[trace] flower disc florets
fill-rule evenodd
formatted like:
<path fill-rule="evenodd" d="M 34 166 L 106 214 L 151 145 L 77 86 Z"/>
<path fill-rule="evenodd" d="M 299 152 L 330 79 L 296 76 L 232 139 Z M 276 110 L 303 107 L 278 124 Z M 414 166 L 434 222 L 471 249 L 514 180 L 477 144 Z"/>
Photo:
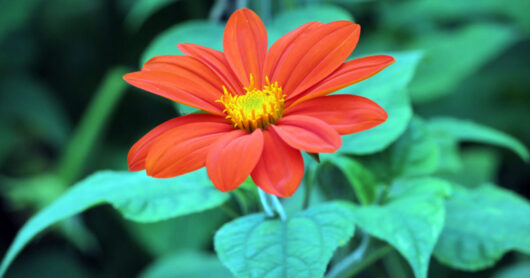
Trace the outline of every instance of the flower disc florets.
<path fill-rule="evenodd" d="M 276 122 L 282 115 L 286 96 L 282 93 L 282 89 L 277 82 L 271 83 L 266 76 L 266 83 L 261 90 L 255 87 L 254 80 L 251 74 L 249 87 L 245 88 L 245 95 L 234 95 L 228 92 L 223 85 L 224 94 L 216 101 L 222 103 L 225 107 L 224 111 L 227 119 L 231 120 L 236 128 L 252 131 L 258 128 L 264 129 L 267 126 Z"/>

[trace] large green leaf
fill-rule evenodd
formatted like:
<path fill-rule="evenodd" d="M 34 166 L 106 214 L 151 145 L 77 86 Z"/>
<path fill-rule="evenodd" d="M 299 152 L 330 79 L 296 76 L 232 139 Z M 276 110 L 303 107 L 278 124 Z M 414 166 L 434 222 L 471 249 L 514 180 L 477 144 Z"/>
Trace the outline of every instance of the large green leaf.
<path fill-rule="evenodd" d="M 434 138 L 422 120 L 418 118 L 413 118 L 404 134 L 393 144 L 389 150 L 390 166 L 395 177 L 402 176 L 415 176 L 428 175 L 434 172 L 438 167 L 440 156 L 439 148 Z"/>
<path fill-rule="evenodd" d="M 125 20 L 127 27 L 133 30 L 137 30 L 148 18 L 159 10 L 168 5 L 179 0 L 136 0 L 132 6 Z"/>
<path fill-rule="evenodd" d="M 286 222 L 275 219 L 267 219 L 264 214 L 255 214 L 243 217 L 227 224 L 220 229 L 215 236 L 215 248 L 221 261 L 238 277 L 305 277 L 322 277 L 329 261 L 334 251 L 337 247 L 346 243 L 354 235 L 354 226 L 348 203 L 327 203 L 315 206 L 291 216 Z"/>
<path fill-rule="evenodd" d="M 461 141 L 475 142 L 491 144 L 510 149 L 519 155 L 523 160 L 528 161 L 530 156 L 527 148 L 520 142 L 516 139 L 500 131 L 469 121 L 446 117 L 437 117 L 439 118 L 434 118 L 429 121 L 429 125 L 430 129 L 436 132 L 443 133 L 453 136 L 456 140 Z"/>
<path fill-rule="evenodd" d="M 450 192 L 450 185 L 442 180 L 431 178 L 418 178 L 398 181 L 392 186 L 389 198 L 389 202 L 382 205 L 362 206 L 354 207 L 353 211 L 356 224 L 371 235 L 389 243 L 397 249 L 410 264 L 416 277 L 421 278 L 427 277 L 429 261 L 433 250 L 443 227 L 445 213 L 444 208 L 444 199 Z"/>
<path fill-rule="evenodd" d="M 178 24 L 163 32 L 153 40 L 142 54 L 141 65 L 153 57 L 163 55 L 184 55 L 177 47 L 177 43 L 191 43 L 204 46 L 218 50 L 222 50 L 222 41 L 224 29 L 223 25 L 214 23 L 207 21 L 191 21 Z"/>
<path fill-rule="evenodd" d="M 411 99 L 415 102 L 429 101 L 452 92 L 456 85 L 488 62 L 500 54 L 516 41 L 517 35 L 512 29 L 503 25 L 482 23 L 467 26 L 463 28 L 451 31 L 442 31 L 430 33 L 422 36 L 408 46 L 414 49 L 425 49 L 425 58 L 418 68 L 418 72 L 410 86 Z"/>
<path fill-rule="evenodd" d="M 352 156 L 322 155 L 323 163 L 320 170 L 328 163 L 336 166 L 348 181 L 352 185 L 357 197 L 362 204 L 372 204 L 376 199 L 377 187 L 382 184 L 390 184 L 395 180 L 399 178 L 421 176 L 432 174 L 437 170 L 440 162 L 440 149 L 430 131 L 421 119 L 417 118 L 413 118 L 407 129 L 397 141 L 384 151 L 370 156 L 366 156 L 356 157 Z"/>
<path fill-rule="evenodd" d="M 168 179 L 157 179 L 146 176 L 144 172 L 139 173 L 104 171 L 96 173 L 75 185 L 59 199 L 33 217 L 22 227 L 4 258 L 0 267 L 0 277 L 4 273 L 14 258 L 31 239 L 40 232 L 58 221 L 65 219 L 96 205 L 109 203 L 121 212 L 128 219 L 141 222 L 151 222 L 164 220 L 175 217 L 205 210 L 219 205 L 228 199 L 228 195 L 220 192 L 211 184 L 204 170 L 200 170 L 176 178 Z"/>
<path fill-rule="evenodd" d="M 188 251 L 176 253 L 159 258 L 147 267 L 139 276 L 141 278 L 187 278 L 200 277 L 223 278 L 228 278 L 233 277 L 228 269 L 224 267 L 215 255 L 197 252 L 195 251 Z"/>
<path fill-rule="evenodd" d="M 354 134 L 342 136 L 343 142 L 342 146 L 338 151 L 339 153 L 362 154 L 368 154 L 376 152 L 385 148 L 398 138 L 405 131 L 412 115 L 412 111 L 406 89 L 415 72 L 416 67 L 420 59 L 421 54 L 417 52 L 404 52 L 400 53 L 390 53 L 397 61 L 376 75 L 366 80 L 354 85 L 338 91 L 337 93 L 346 93 L 360 95 L 368 98 L 374 101 L 384 108 L 388 115 L 388 120 L 384 123 L 376 127 L 369 130 Z"/>
<path fill-rule="evenodd" d="M 436 173 L 436 176 L 443 178 L 449 181 L 463 185 L 469 188 L 472 187 L 476 187 L 496 179 L 501 160 L 500 159 L 501 157 L 498 151 L 489 147 L 481 146 L 479 147 L 470 147 L 465 149 L 458 153 L 458 157 L 459 163 L 458 168 L 453 171 L 441 171 Z M 442 148 L 440 152 L 445 152 Z"/>
<path fill-rule="evenodd" d="M 529 234 L 530 228 L 530 205 L 528 201 L 509 191 L 493 185 L 486 185 L 473 189 L 468 189 L 455 185 L 453 194 L 446 202 L 446 219 L 443 231 L 435 250 L 434 254 L 439 261 L 454 268 L 473 271 L 492 266 L 505 253 L 511 250 L 516 250 L 530 255 L 530 238 Z"/>
<path fill-rule="evenodd" d="M 378 184 L 378 180 L 375 174 L 359 162 L 356 160 L 349 157 L 341 156 L 336 156 L 328 159 L 323 163 L 330 163 L 334 165 L 341 170 L 343 174 L 348 181 L 352 186 L 355 192 L 357 197 L 362 204 L 369 204 L 374 202 L 376 198 L 376 187 Z"/>

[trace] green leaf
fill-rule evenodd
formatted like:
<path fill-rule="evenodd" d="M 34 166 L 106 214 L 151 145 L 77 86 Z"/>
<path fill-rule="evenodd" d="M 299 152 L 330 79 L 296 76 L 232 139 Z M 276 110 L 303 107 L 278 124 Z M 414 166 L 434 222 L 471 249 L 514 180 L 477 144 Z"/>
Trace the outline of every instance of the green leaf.
<path fill-rule="evenodd" d="M 389 184 L 398 178 L 421 176 L 432 174 L 437 170 L 440 162 L 440 149 L 430 131 L 421 119 L 417 118 L 413 118 L 404 134 L 393 144 L 389 148 L 384 151 L 371 156 L 353 157 L 330 155 L 323 155 L 327 163 L 331 163 L 339 168 L 351 185 L 352 185 L 361 204 L 369 204 L 374 202 L 376 198 L 377 186 L 380 184 Z"/>
<path fill-rule="evenodd" d="M 282 36 L 306 23 L 310 21 L 319 21 L 325 23 L 342 20 L 353 21 L 353 18 L 348 11 L 336 6 L 326 5 L 311 5 L 283 12 L 277 15 L 273 20 L 272 24 L 268 27 L 269 41 L 271 44 Z"/>
<path fill-rule="evenodd" d="M 454 193 L 446 202 L 446 218 L 445 225 L 434 254 L 439 261 L 454 268 L 471 271 L 475 271 L 491 266 L 501 258 L 503 254 L 511 250 L 516 250 L 530 255 L 530 239 L 529 235 L 530 227 L 530 205 L 527 200 L 505 189 L 492 185 L 485 185 L 472 190 L 454 184 Z"/>
<path fill-rule="evenodd" d="M 433 131 L 444 132 L 454 137 L 459 141 L 465 141 L 491 144 L 510 149 L 520 156 L 523 160 L 528 161 L 530 157 L 528 150 L 523 144 L 516 139 L 500 131 L 469 121 L 446 117 L 437 117 L 439 118 L 434 118 L 429 121 L 429 126 Z"/>
<path fill-rule="evenodd" d="M 517 40 L 517 34 L 509 27 L 497 24 L 480 23 L 467 26 L 463 28 L 451 31 L 440 31 L 418 36 L 418 39 L 408 46 L 414 49 L 425 49 L 425 58 L 418 68 L 418 72 L 410 86 L 411 99 L 415 102 L 421 102 L 430 101 L 452 92 L 457 84 L 491 60 L 499 55 Z"/>
<path fill-rule="evenodd" d="M 182 104 L 177 102 L 173 102 L 173 105 L 180 115 L 188 115 L 190 114 L 203 112 L 204 113 L 202 110 L 197 109 L 197 108 Z"/>
<path fill-rule="evenodd" d="M 327 265 L 335 249 L 348 241 L 354 235 L 354 225 L 348 204 L 336 202 L 315 206 L 289 217 L 287 221 L 267 219 L 264 214 L 255 214 L 243 217 L 229 223 L 222 227 L 217 233 L 214 240 L 215 248 L 220 259 L 237 277 L 323 277 Z"/>
<path fill-rule="evenodd" d="M 436 170 L 437 173 L 453 173 L 459 171 L 462 167 L 461 155 L 460 152 L 459 143 L 457 139 L 449 133 L 442 130 L 438 130 L 431 128 L 430 124 L 427 125 L 429 132 L 434 139 L 435 144 L 438 146 L 439 152 L 438 166 Z"/>
<path fill-rule="evenodd" d="M 128 14 L 125 20 L 125 24 L 126 24 L 128 28 L 134 31 L 138 30 L 142 25 L 148 18 L 159 10 L 168 5 L 179 0 L 138 0 L 135 1 Z"/>
<path fill-rule="evenodd" d="M 224 29 L 223 25 L 205 21 L 190 21 L 188 22 L 178 24 L 163 32 L 159 35 L 151 42 L 142 55 L 141 64 L 146 62 L 153 57 L 163 55 L 184 55 L 177 47 L 177 43 L 192 43 L 222 51 L 222 41 Z"/>
<path fill-rule="evenodd" d="M 434 138 L 430 133 L 423 121 L 418 118 L 413 118 L 406 131 L 395 143 L 389 150 L 389 157 L 391 161 L 391 165 L 392 171 L 396 177 L 400 176 L 404 177 L 428 175 L 436 171 L 439 165 L 440 153 L 439 148 Z"/>
<path fill-rule="evenodd" d="M 152 222 L 164 220 L 201 211 L 218 206 L 228 198 L 228 194 L 221 193 L 212 185 L 203 169 L 178 177 L 170 179 L 157 179 L 146 176 L 144 172 L 137 173 L 105 171 L 99 172 L 74 185 L 70 190 L 52 204 L 30 219 L 19 232 L 4 258 L 0 267 L 0 276 L 3 275 L 14 258 L 31 239 L 40 232 L 58 221 L 63 220 L 96 205 L 109 203 L 121 212 L 128 219 L 141 222 Z"/>
<path fill-rule="evenodd" d="M 356 224 L 371 235 L 387 242 L 396 248 L 410 264 L 416 278 L 426 278 L 430 257 L 443 227 L 444 219 L 444 199 L 450 192 L 450 185 L 442 180 L 431 178 L 416 178 L 396 182 L 391 189 L 389 202 L 382 205 L 364 206 L 356 206 L 353 210 Z"/>
<path fill-rule="evenodd" d="M 417 52 L 403 52 L 399 53 L 390 53 L 397 61 L 376 75 L 366 80 L 336 92 L 342 94 L 346 93 L 360 95 L 371 99 L 383 107 L 388 114 L 388 120 L 384 123 L 372 129 L 358 133 L 342 136 L 343 144 L 337 153 L 364 154 L 370 154 L 384 149 L 399 137 L 405 130 L 412 116 L 412 111 L 408 96 L 406 92 L 406 88 L 413 76 L 417 65 L 420 59 L 421 54 Z"/>
<path fill-rule="evenodd" d="M 460 162 L 459 168 L 454 171 L 450 171 L 437 173 L 437 176 L 445 179 L 465 186 L 469 188 L 476 187 L 493 180 L 496 178 L 500 164 L 500 156 L 498 151 L 487 147 L 474 147 L 465 149 L 457 155 Z"/>
<path fill-rule="evenodd" d="M 370 204 L 374 202 L 376 198 L 376 188 L 378 181 L 376 177 L 373 172 L 366 168 L 360 163 L 356 160 L 349 157 L 339 156 L 334 156 L 327 159 L 324 163 L 330 163 L 334 165 L 340 169 L 348 181 L 352 186 L 361 204 Z"/>
<path fill-rule="evenodd" d="M 138 276 L 141 278 L 181 278 L 200 277 L 223 278 L 233 277 L 229 270 L 223 266 L 216 256 L 195 251 L 184 252 L 176 253 L 162 257 L 151 264 Z"/>

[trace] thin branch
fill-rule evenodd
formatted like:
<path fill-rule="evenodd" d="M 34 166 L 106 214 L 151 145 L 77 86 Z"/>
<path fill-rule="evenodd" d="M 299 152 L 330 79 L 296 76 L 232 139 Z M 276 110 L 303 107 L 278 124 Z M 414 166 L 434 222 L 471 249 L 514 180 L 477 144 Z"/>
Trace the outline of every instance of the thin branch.
<path fill-rule="evenodd" d="M 258 191 L 261 203 L 265 212 L 268 217 L 273 217 L 274 215 L 273 211 L 270 206 L 267 199 L 268 198 L 267 195 L 269 195 L 259 188 L 258 187 Z"/>
<path fill-rule="evenodd" d="M 352 266 L 358 264 L 362 259 L 365 253 L 368 248 L 370 241 L 370 236 L 366 233 L 362 232 L 362 239 L 360 244 L 358 248 L 356 249 L 349 255 L 334 266 L 329 272 L 326 278 L 335 278 L 340 276 L 344 272 Z"/>
<path fill-rule="evenodd" d="M 282 221 L 286 221 L 287 219 L 286 213 L 285 212 L 283 206 L 279 200 L 276 196 L 270 195 L 270 197 L 273 203 L 275 209 L 278 213 Z"/>

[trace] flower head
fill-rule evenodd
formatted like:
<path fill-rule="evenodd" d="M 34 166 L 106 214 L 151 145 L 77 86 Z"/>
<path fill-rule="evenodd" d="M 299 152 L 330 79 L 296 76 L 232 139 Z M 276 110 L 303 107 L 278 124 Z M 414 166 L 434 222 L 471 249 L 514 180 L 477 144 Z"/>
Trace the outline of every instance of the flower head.
<path fill-rule="evenodd" d="M 136 171 L 145 169 L 148 175 L 161 178 L 178 176 L 206 166 L 209 177 L 220 191 L 235 190 L 250 174 L 256 185 L 266 192 L 281 197 L 291 196 L 300 184 L 304 171 L 304 166 L 301 151 L 313 153 L 332 153 L 342 145 L 340 135 L 355 133 L 377 126 L 387 120 L 387 114 L 378 104 L 366 98 L 353 95 L 327 95 L 333 92 L 374 75 L 392 63 L 395 59 L 386 55 L 378 55 L 360 58 L 345 62 L 357 44 L 360 33 L 360 26 L 348 21 L 338 21 L 329 23 L 311 22 L 303 25 L 282 37 L 268 49 L 267 34 L 263 24 L 257 15 L 249 9 L 236 10 L 227 23 L 223 40 L 223 52 L 196 45 L 183 43 L 178 45 L 184 56 L 175 55 L 157 56 L 146 62 L 141 71 L 130 73 L 124 76 L 125 80 L 135 86 L 168 99 L 203 110 L 208 114 L 193 114 L 175 118 L 161 124 L 142 137 L 131 149 L 128 156 L 129 170 Z"/>

